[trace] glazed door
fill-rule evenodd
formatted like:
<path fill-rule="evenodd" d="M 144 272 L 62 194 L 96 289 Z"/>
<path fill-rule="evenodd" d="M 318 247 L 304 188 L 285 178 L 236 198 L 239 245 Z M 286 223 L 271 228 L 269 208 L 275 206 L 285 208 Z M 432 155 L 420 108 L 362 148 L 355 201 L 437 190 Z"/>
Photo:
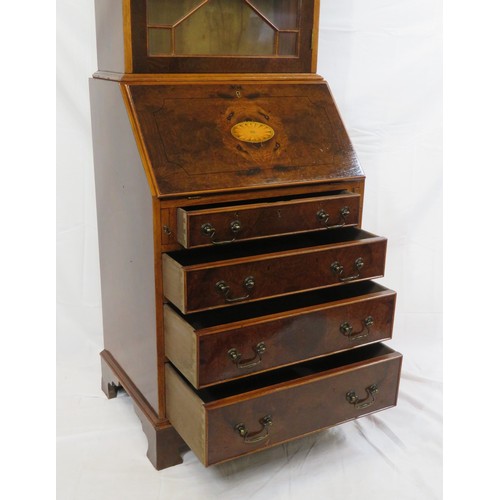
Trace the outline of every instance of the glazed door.
<path fill-rule="evenodd" d="M 312 72 L 313 36 L 313 24 L 316 6 L 316 0 L 132 0 L 132 35 L 134 72 L 205 73 L 232 72 L 236 73 L 281 72 Z"/>

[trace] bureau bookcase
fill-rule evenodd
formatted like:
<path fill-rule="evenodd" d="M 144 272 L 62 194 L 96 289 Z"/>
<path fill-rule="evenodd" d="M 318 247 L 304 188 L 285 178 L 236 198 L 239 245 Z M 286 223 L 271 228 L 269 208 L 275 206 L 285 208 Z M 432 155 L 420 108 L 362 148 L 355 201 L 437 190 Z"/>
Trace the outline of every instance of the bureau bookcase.
<path fill-rule="evenodd" d="M 90 84 L 103 317 L 102 388 L 111 399 L 120 387 L 129 394 L 148 440 L 148 457 L 158 470 L 180 463 L 183 449 L 189 447 L 206 466 L 249 454 L 396 405 L 402 357 L 381 342 L 392 338 L 396 293 L 372 281 L 384 275 L 387 240 L 362 228 L 364 176 L 326 81 L 316 73 L 319 0 L 96 0 L 98 69 Z"/>

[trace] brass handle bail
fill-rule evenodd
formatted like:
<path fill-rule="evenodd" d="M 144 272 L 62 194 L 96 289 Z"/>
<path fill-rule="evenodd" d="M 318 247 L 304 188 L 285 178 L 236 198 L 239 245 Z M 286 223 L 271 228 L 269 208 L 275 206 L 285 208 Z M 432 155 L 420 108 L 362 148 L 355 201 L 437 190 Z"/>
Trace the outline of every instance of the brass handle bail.
<path fill-rule="evenodd" d="M 365 389 L 367 396 L 366 398 L 361 400 L 357 395 L 355 391 L 350 391 L 346 393 L 346 400 L 351 404 L 357 409 L 363 409 L 369 407 L 375 403 L 375 396 L 378 392 L 378 387 L 376 384 L 372 384 Z"/>
<path fill-rule="evenodd" d="M 266 346 L 264 342 L 260 342 L 252 349 L 255 351 L 255 355 L 252 359 L 244 361 L 241 360 L 242 355 L 236 348 L 232 348 L 227 352 L 228 356 L 239 369 L 245 369 L 254 367 L 258 365 L 262 362 L 262 356 L 266 350 Z"/>
<path fill-rule="evenodd" d="M 360 257 L 354 261 L 354 266 L 357 272 L 355 274 L 345 277 L 341 277 L 344 271 L 344 267 L 339 263 L 341 262 L 336 261 L 331 264 L 331 271 L 339 277 L 339 281 L 344 282 L 350 281 L 356 279 L 360 278 L 360 272 L 364 265 L 364 260 Z"/>
<path fill-rule="evenodd" d="M 316 215 L 319 222 L 326 226 L 327 229 L 333 229 L 340 228 L 344 227 L 347 222 L 347 218 L 350 214 L 350 210 L 348 206 L 343 206 L 339 211 L 339 223 L 332 225 L 328 225 L 328 223 L 330 216 L 326 210 L 322 209 L 319 210 Z"/>
<path fill-rule="evenodd" d="M 256 443 L 268 439 L 269 435 L 269 430 L 272 424 L 272 419 L 271 415 L 267 415 L 258 421 L 261 425 L 261 429 L 256 432 L 250 433 L 246 428 L 245 424 L 241 423 L 237 424 L 234 428 L 239 434 L 243 439 L 244 443 L 249 444 Z"/>
<path fill-rule="evenodd" d="M 228 303 L 232 303 L 242 301 L 248 299 L 252 290 L 255 286 L 255 280 L 253 276 L 249 276 L 244 279 L 243 286 L 248 292 L 245 296 L 235 297 L 231 297 L 231 293 L 230 286 L 223 280 L 218 281 L 215 286 L 217 292 L 224 296 L 225 301 Z"/>
<path fill-rule="evenodd" d="M 217 245 L 221 245 L 231 243 L 236 240 L 236 235 L 240 232 L 242 228 L 242 224 L 239 220 L 235 220 L 230 223 L 229 230 L 235 235 L 233 239 L 230 240 L 218 241 L 215 240 L 216 230 L 214 226 L 210 223 L 206 223 L 201 226 L 201 231 L 204 236 L 209 237 L 212 244 Z"/>
<path fill-rule="evenodd" d="M 374 323 L 374 320 L 372 316 L 367 316 L 362 322 L 362 329 L 356 332 L 353 332 L 353 327 L 350 323 L 346 321 L 342 322 L 339 329 L 342 334 L 348 337 L 350 341 L 355 341 L 367 337 L 370 333 L 370 327 L 372 327 Z"/>

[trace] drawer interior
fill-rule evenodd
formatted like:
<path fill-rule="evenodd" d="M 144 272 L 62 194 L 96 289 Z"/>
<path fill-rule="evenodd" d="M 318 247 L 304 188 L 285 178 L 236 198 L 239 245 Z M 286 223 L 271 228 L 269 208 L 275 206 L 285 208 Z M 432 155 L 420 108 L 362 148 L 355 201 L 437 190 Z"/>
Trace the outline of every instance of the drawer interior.
<path fill-rule="evenodd" d="M 321 198 L 326 197 L 342 195 L 350 195 L 354 193 L 346 190 L 336 190 L 332 191 L 320 192 L 314 195 L 310 193 L 288 195 L 284 196 L 263 198 L 256 199 L 242 200 L 235 203 L 234 201 L 230 202 L 221 203 L 193 205 L 192 206 L 182 207 L 186 212 L 193 212 L 201 210 L 208 210 L 234 207 L 236 209 L 240 207 L 242 208 L 251 205 L 266 203 L 274 203 L 292 201 L 297 201 L 307 199 Z"/>
<path fill-rule="evenodd" d="M 339 368 L 344 370 L 350 365 L 366 362 L 374 358 L 395 352 L 384 344 L 373 344 L 368 346 L 322 358 L 316 359 L 296 365 L 293 365 L 241 379 L 236 380 L 197 390 L 192 389 L 205 404 L 252 391 L 284 383 L 289 383 L 302 378 Z"/>
<path fill-rule="evenodd" d="M 341 287 L 323 289 L 284 297 L 272 298 L 260 303 L 251 302 L 226 309 L 218 309 L 185 315 L 183 317 L 195 330 L 199 330 L 219 325 L 223 325 L 280 313 L 313 306 L 318 306 L 329 302 L 353 299 L 362 296 L 387 291 L 388 289 L 377 283 L 370 281 L 348 284 Z M 171 307 L 175 307 L 172 303 Z"/>
<path fill-rule="evenodd" d="M 182 266 L 188 266 L 231 259 L 243 258 L 253 256 L 260 254 L 268 254 L 324 245 L 330 245 L 354 241 L 358 241 L 375 237 L 372 233 L 359 229 L 350 227 L 335 230 L 333 231 L 323 230 L 316 232 L 296 235 L 270 238 L 266 240 L 265 251 L 261 241 L 252 241 L 235 245 L 226 245 L 218 247 L 211 247 L 177 251 L 169 253 L 169 256 L 175 260 Z"/>

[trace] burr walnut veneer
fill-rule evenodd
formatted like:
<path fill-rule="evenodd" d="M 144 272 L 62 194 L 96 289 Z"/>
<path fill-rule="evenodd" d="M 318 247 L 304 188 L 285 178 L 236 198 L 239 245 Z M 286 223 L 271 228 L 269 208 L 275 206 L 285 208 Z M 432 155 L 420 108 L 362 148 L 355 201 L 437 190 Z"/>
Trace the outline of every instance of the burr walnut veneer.
<path fill-rule="evenodd" d="M 326 81 L 315 73 L 319 0 L 101 0 L 96 3 L 99 70 L 90 81 L 103 314 L 102 388 L 110 399 L 121 386 L 130 396 L 149 442 L 148 456 L 158 470 L 181 462 L 181 452 L 189 446 L 204 465 L 212 465 L 273 446 L 396 405 L 402 356 L 380 342 L 391 339 L 397 294 L 371 280 L 384 276 L 387 240 L 361 228 L 365 178 Z"/>

